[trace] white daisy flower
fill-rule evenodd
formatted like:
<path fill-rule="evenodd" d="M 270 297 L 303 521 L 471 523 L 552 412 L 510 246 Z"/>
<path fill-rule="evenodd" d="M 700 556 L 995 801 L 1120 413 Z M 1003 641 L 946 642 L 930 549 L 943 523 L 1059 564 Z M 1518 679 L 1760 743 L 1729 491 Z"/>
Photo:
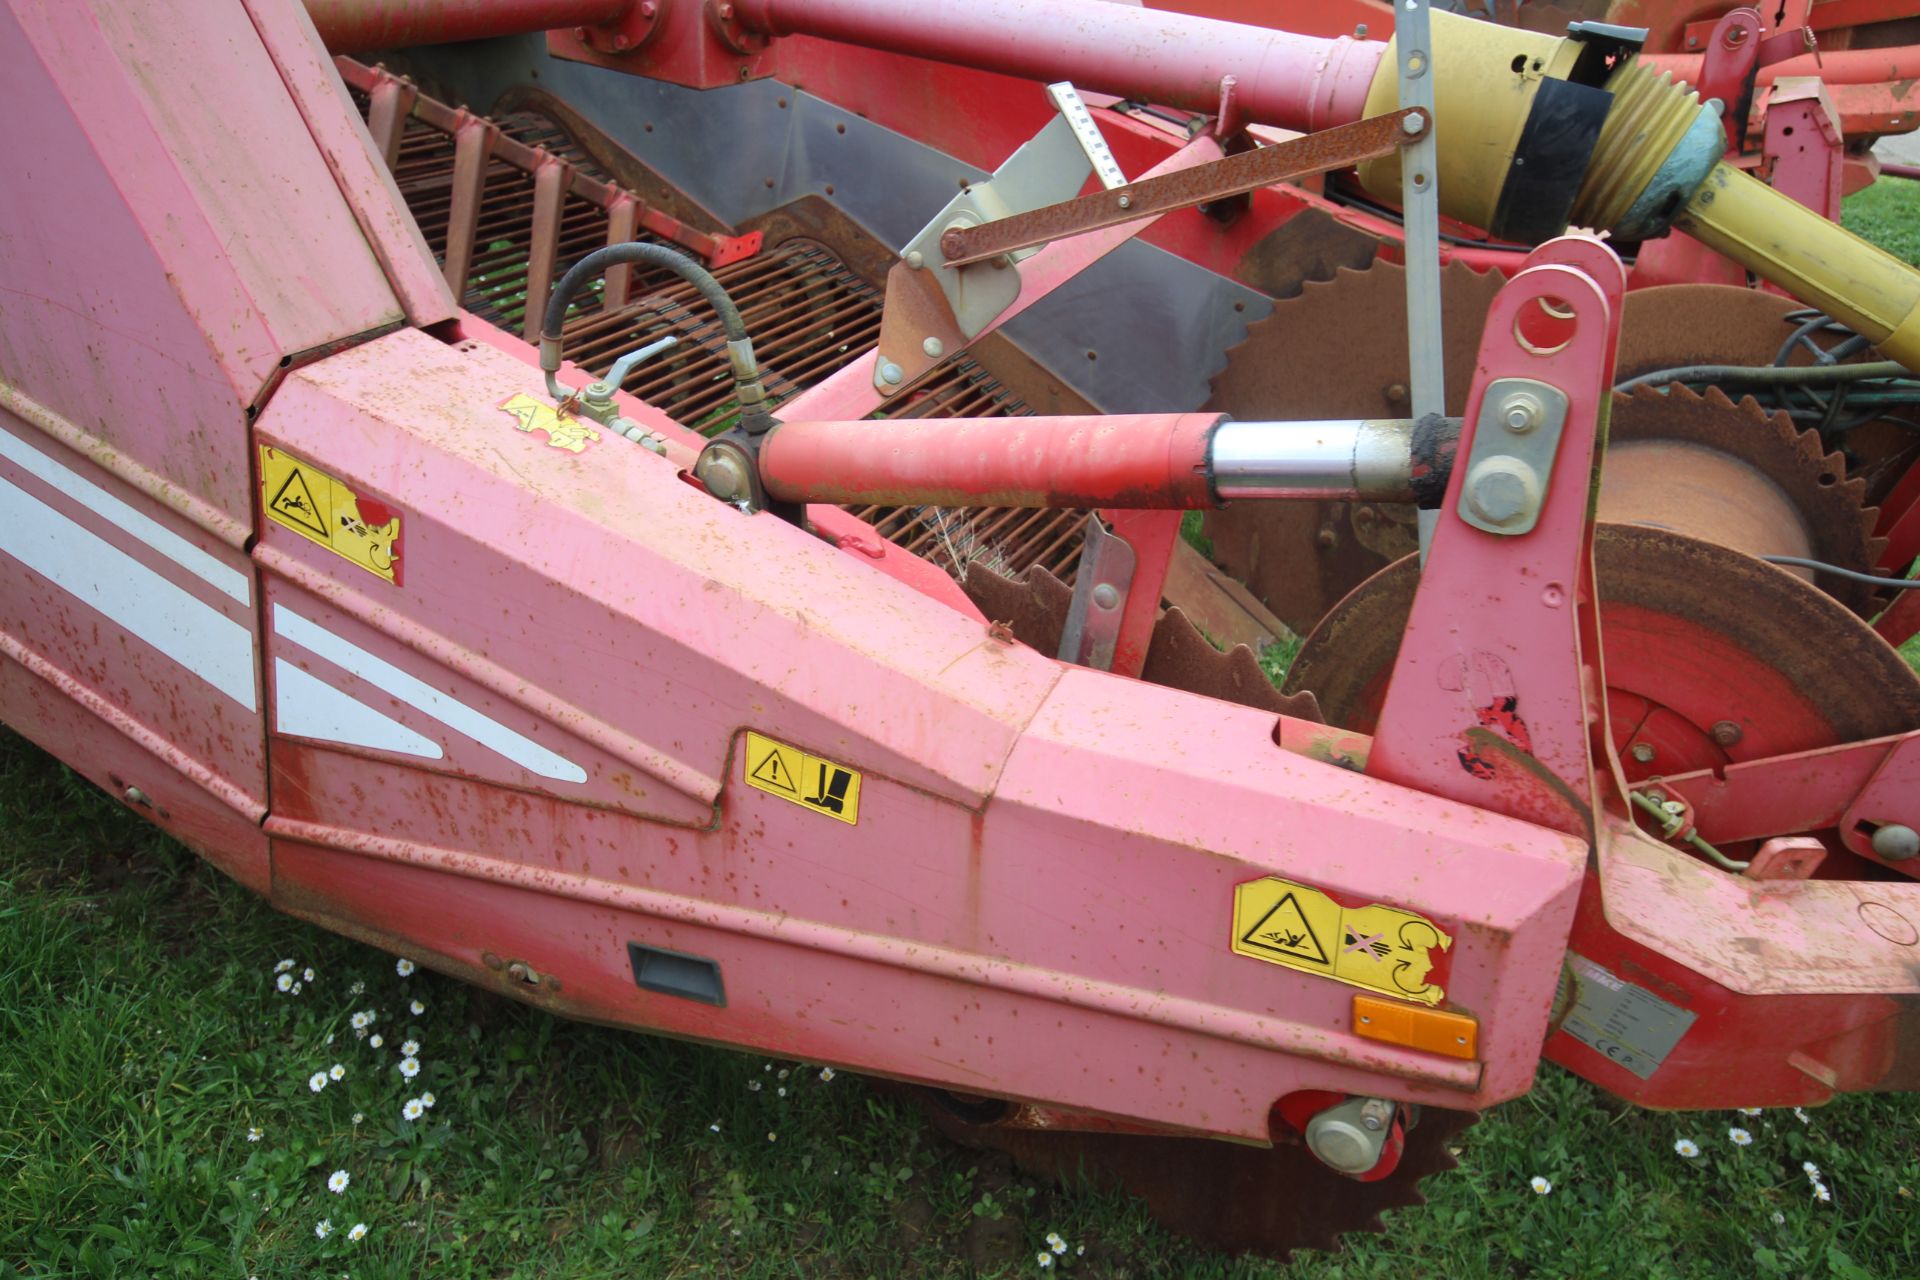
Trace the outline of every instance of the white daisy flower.
<path fill-rule="evenodd" d="M 336 1195 L 344 1193 L 350 1183 L 350 1175 L 346 1170 L 340 1169 L 333 1172 L 327 1179 L 327 1189 Z"/>
<path fill-rule="evenodd" d="M 403 1106 L 403 1116 L 406 1120 L 411 1121 L 419 1119 L 424 1113 L 425 1108 L 418 1098 L 407 1100 Z"/>
<path fill-rule="evenodd" d="M 1816 1200 L 1823 1203 L 1830 1203 L 1832 1198 L 1829 1188 L 1824 1183 L 1815 1182 L 1812 1187 L 1812 1192 Z"/>
<path fill-rule="evenodd" d="M 1086 1246 L 1083 1244 L 1075 1247 L 1075 1252 L 1076 1256 L 1084 1256 L 1086 1251 Z"/>
<path fill-rule="evenodd" d="M 1783 1225 L 1786 1221 L 1784 1213 L 1775 1210 L 1771 1215 L 1772 1222 L 1776 1225 Z"/>
<path fill-rule="evenodd" d="M 1053 1267 L 1054 1263 L 1054 1259 L 1052 1254 L 1047 1252 L 1038 1253 L 1036 1260 L 1041 1269 L 1049 1269 Z"/>
<path fill-rule="evenodd" d="M 431 1109 L 435 1104 L 436 1100 L 434 1094 L 430 1091 L 425 1091 L 420 1096 L 420 1100 L 425 1108 Z"/>
<path fill-rule="evenodd" d="M 357 980 L 349 987 L 349 994 L 356 997 L 365 992 L 365 982 L 361 980 Z"/>
<path fill-rule="evenodd" d="M 367 1223 L 359 1222 L 349 1229 L 347 1235 L 349 1240 L 358 1242 L 357 1241 L 365 1237 L 368 1231 Z"/>
<path fill-rule="evenodd" d="M 323 1219 L 315 1225 L 314 1233 L 318 1239 L 324 1240 L 332 1233 L 333 1227 L 329 1219 Z"/>
<path fill-rule="evenodd" d="M 1050 1241 L 1050 1249 L 1056 1255 L 1065 1255 L 1068 1248 L 1067 1243 L 1062 1239 L 1056 1237 Z"/>
<path fill-rule="evenodd" d="M 767 1135 L 767 1140 L 771 1143 L 777 1141 L 777 1133 L 770 1131 Z"/>
<path fill-rule="evenodd" d="M 308 1084 L 311 1091 L 315 1093 L 321 1092 L 328 1085 L 328 1075 L 324 1072 L 315 1072 L 309 1077 Z"/>
<path fill-rule="evenodd" d="M 711 1132 L 716 1133 L 721 1132 L 721 1125 L 717 1122 L 713 1122 L 709 1127 Z"/>
<path fill-rule="evenodd" d="M 1699 1148 L 1691 1139 L 1681 1138 L 1674 1143 L 1674 1150 L 1682 1157 L 1690 1159 L 1699 1156 Z"/>
<path fill-rule="evenodd" d="M 1750 1145 L 1753 1141 L 1752 1136 L 1748 1130 L 1738 1127 L 1730 1127 L 1728 1131 L 1728 1138 L 1734 1145 L 1742 1147 Z"/>
<path fill-rule="evenodd" d="M 383 1047 L 384 1043 L 383 1037 L 377 1033 L 370 1036 L 368 1040 L 370 1047 L 377 1049 Z"/>
<path fill-rule="evenodd" d="M 359 1030 L 367 1028 L 373 1020 L 372 1014 L 367 1011 L 357 1011 L 351 1014 L 350 1023 L 354 1029 Z"/>
<path fill-rule="evenodd" d="M 783 1081 L 788 1078 L 790 1073 L 789 1069 L 783 1068 L 777 1073 L 777 1079 Z"/>
<path fill-rule="evenodd" d="M 275 985 L 278 991 L 285 993 L 290 991 L 293 984 L 293 980 L 290 974 L 285 973 L 281 973 L 276 980 Z"/>
<path fill-rule="evenodd" d="M 1756 1117 L 1763 1114 L 1763 1109 L 1756 1107 L 1742 1107 L 1737 1109 L 1738 1114 L 1749 1117 Z"/>
<path fill-rule="evenodd" d="M 364 1119 L 364 1113 L 359 1112 L 355 1112 L 352 1117 L 352 1124 L 357 1126 L 363 1123 Z"/>
<path fill-rule="evenodd" d="M 1546 1177 L 1536 1175 L 1530 1179 L 1530 1186 L 1534 1193 L 1541 1196 L 1549 1195 L 1552 1190 L 1552 1184 Z"/>
<path fill-rule="evenodd" d="M 1802 1168 L 1804 1174 L 1812 1181 L 1819 1181 L 1821 1174 L 1819 1167 L 1813 1161 L 1803 1161 Z"/>
<path fill-rule="evenodd" d="M 403 1056 L 410 1057 L 416 1056 L 420 1050 L 420 1044 L 417 1040 L 409 1039 L 403 1043 L 400 1050 Z"/>
<path fill-rule="evenodd" d="M 296 982 L 291 985 L 290 993 L 296 996 L 300 994 L 303 988 L 303 983 Z"/>
<path fill-rule="evenodd" d="M 263 1135 L 262 1130 L 256 1127 L 250 1127 L 247 1132 L 247 1140 L 250 1142 L 256 1142 L 260 1141 Z"/>
<path fill-rule="evenodd" d="M 402 1059 L 397 1068 L 405 1078 L 410 1079 L 417 1075 L 420 1069 L 420 1064 L 416 1058 L 410 1056 Z"/>
<path fill-rule="evenodd" d="M 288 972 L 295 967 L 295 961 L 291 959 L 282 959 L 275 965 L 273 970 L 276 974 Z"/>
<path fill-rule="evenodd" d="M 410 1011 L 413 1016 L 418 1017 L 424 1014 L 426 1010 L 426 1006 L 420 999 L 413 999 L 410 1004 Z"/>
<path fill-rule="evenodd" d="M 332 1080 L 337 1081 L 343 1079 L 346 1073 L 346 1069 L 343 1064 L 336 1063 L 329 1069 L 328 1074 Z"/>
<path fill-rule="evenodd" d="M 315 978 L 315 969 L 308 967 L 303 970 L 302 979 L 305 982 L 312 982 Z"/>
<path fill-rule="evenodd" d="M 396 960 L 396 971 L 400 977 L 407 977 L 415 972 L 416 967 L 413 961 L 403 957 Z"/>
<path fill-rule="evenodd" d="M 762 1089 L 762 1085 L 760 1081 L 756 1080 L 750 1080 L 747 1085 L 749 1091 L 757 1092 Z"/>
<path fill-rule="evenodd" d="M 824 1082 L 830 1082 L 836 1074 L 833 1068 L 829 1067 L 823 1067 L 819 1074 L 819 1079 Z"/>
<path fill-rule="evenodd" d="M 777 1089 L 777 1096 L 784 1098 L 787 1094 L 787 1089 L 783 1086 Z"/>

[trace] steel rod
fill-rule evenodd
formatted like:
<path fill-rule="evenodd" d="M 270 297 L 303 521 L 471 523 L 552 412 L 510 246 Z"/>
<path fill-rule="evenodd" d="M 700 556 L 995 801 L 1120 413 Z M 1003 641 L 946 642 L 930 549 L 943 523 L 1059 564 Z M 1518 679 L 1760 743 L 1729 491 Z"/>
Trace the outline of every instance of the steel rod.
<path fill-rule="evenodd" d="M 354 53 L 525 34 L 555 29 L 606 24 L 624 16 L 635 0 L 306 0 L 306 8 L 327 49 L 333 53 Z"/>

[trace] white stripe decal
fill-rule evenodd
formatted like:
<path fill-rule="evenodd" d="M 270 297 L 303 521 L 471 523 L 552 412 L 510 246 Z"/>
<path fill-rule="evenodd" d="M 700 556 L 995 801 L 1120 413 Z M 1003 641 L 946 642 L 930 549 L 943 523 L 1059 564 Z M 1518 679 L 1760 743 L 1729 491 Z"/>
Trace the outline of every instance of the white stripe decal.
<path fill-rule="evenodd" d="M 587 774 L 581 766 L 557 754 L 313 622 L 281 603 L 273 604 L 273 627 L 278 634 L 541 777 L 576 783 L 586 782 Z"/>
<path fill-rule="evenodd" d="M 444 758 L 441 745 L 281 658 L 275 660 L 275 721 L 279 733 L 344 745 L 358 746 L 432 759 Z"/>
<path fill-rule="evenodd" d="M 251 602 L 249 577 L 175 533 L 7 431 L 0 428 L 0 455 L 41 481 L 136 538 L 244 606 Z"/>
<path fill-rule="evenodd" d="M 256 710 L 254 645 L 250 630 L 0 476 L 0 549 L 212 685 L 251 713 Z"/>

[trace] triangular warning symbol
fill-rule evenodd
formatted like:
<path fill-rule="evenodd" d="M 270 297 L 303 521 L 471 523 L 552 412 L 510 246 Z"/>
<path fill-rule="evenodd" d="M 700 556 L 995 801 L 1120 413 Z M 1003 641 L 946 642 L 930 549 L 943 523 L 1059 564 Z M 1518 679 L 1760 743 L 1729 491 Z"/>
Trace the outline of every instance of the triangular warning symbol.
<path fill-rule="evenodd" d="M 1324 965 L 1332 963 L 1293 894 L 1289 891 L 1241 938 L 1242 944 L 1301 960 Z"/>
<path fill-rule="evenodd" d="M 284 520 L 309 530 L 322 539 L 330 539 L 330 534 L 325 524 L 317 503 L 301 469 L 295 468 L 289 474 L 269 504 L 269 509 Z"/>
<path fill-rule="evenodd" d="M 798 792 L 796 783 L 778 748 L 774 748 L 752 771 L 751 778 L 770 787 L 781 789 L 797 796 Z"/>

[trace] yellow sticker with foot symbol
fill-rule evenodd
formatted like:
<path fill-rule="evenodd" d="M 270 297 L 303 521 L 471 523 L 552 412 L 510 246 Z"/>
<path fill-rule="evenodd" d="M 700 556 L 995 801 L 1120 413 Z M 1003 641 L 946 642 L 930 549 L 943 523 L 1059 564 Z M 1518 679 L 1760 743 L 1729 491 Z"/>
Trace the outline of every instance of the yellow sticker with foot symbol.
<path fill-rule="evenodd" d="M 846 766 L 807 753 L 798 748 L 750 731 L 745 734 L 744 777 L 750 786 L 851 825 L 857 824 L 862 774 Z"/>
<path fill-rule="evenodd" d="M 1417 913 L 1379 904 L 1346 908 L 1320 890 L 1276 877 L 1267 877 L 1235 886 L 1231 949 L 1237 954 L 1324 977 L 1384 994 L 1427 1004 L 1439 1004 L 1445 990 L 1433 980 L 1453 939 L 1435 924 Z"/>

